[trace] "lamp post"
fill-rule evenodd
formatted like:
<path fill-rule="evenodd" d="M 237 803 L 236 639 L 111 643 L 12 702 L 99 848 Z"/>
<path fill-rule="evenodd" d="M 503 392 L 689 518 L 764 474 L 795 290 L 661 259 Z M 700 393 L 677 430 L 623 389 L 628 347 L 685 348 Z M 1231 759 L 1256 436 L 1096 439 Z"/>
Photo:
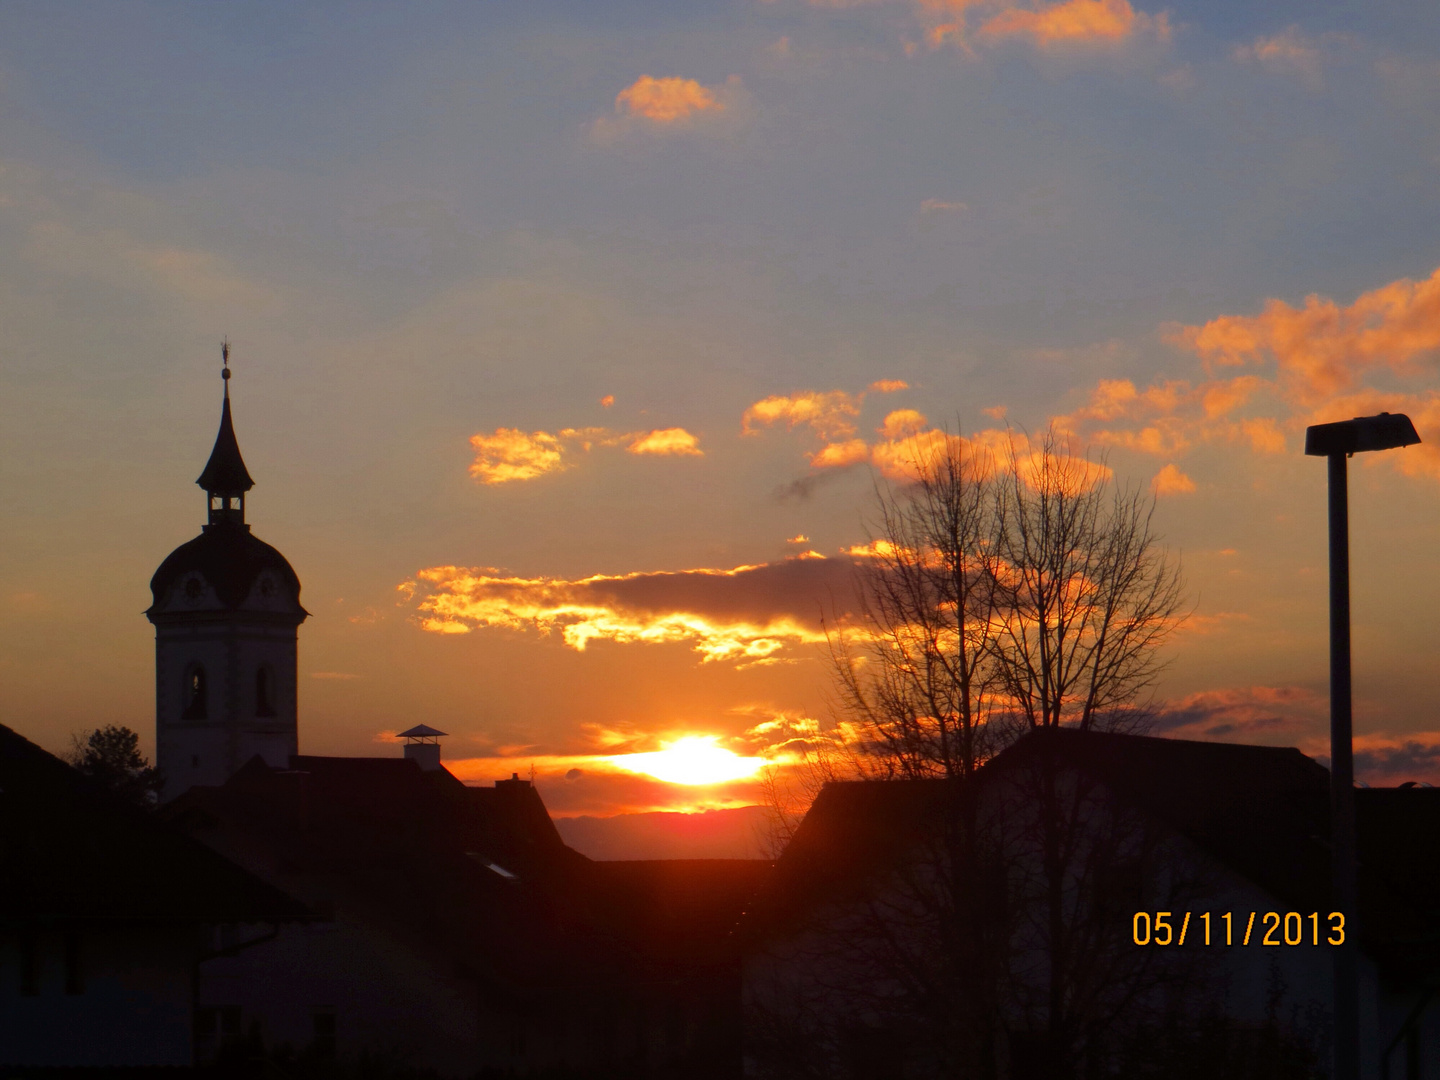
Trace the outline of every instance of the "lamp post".
<path fill-rule="evenodd" d="M 1418 443 L 1420 439 L 1407 415 L 1383 413 L 1379 415 L 1307 427 L 1305 454 L 1328 458 L 1330 634 L 1331 769 L 1332 881 L 1334 910 L 1344 914 L 1346 931 L 1344 944 L 1334 949 L 1334 1080 L 1357 1080 L 1360 1075 L 1358 961 L 1354 945 L 1357 913 L 1356 838 L 1353 767 L 1349 581 L 1347 457 L 1354 453 L 1395 448 Z"/>

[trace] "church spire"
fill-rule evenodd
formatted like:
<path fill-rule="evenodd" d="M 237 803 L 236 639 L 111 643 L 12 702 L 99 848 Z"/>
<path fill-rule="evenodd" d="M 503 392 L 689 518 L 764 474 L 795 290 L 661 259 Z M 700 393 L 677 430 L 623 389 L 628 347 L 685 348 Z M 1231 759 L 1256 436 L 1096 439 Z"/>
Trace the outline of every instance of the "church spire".
<path fill-rule="evenodd" d="M 229 394 L 228 339 L 222 343 L 222 376 L 224 392 L 220 425 L 211 455 L 197 482 L 208 494 L 208 519 L 210 525 L 227 524 L 244 525 L 244 494 L 255 485 L 244 464 L 232 424 Z"/>

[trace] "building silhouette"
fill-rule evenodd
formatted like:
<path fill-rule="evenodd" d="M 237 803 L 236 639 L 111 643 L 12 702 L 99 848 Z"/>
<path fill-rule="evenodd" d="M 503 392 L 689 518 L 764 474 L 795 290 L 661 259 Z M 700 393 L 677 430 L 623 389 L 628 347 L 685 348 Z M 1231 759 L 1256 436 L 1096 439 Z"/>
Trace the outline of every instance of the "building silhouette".
<path fill-rule="evenodd" d="M 223 368 L 224 392 L 219 428 L 212 452 L 196 484 L 207 492 L 207 521 L 199 536 L 178 547 L 163 561 L 150 582 L 153 602 L 146 615 L 156 628 L 156 763 L 166 781 L 161 800 L 167 801 L 193 785 L 220 785 L 257 754 L 268 764 L 282 768 L 298 750 L 297 697 L 297 630 L 308 614 L 300 603 L 300 581 L 284 555 L 252 534 L 245 518 L 245 495 L 254 485 L 240 452 L 232 423 L 228 364 Z"/>
<path fill-rule="evenodd" d="M 184 1067 L 194 1062 L 193 1013 L 206 961 L 242 952 L 251 939 L 234 928 L 247 925 L 274 928 L 316 918 L 306 907 L 208 848 L 157 821 L 154 815 L 102 787 L 10 729 L 0 725 L 0 1009 L 0 1076 L 34 1076 L 33 1070 Z"/>
<path fill-rule="evenodd" d="M 300 755 L 297 704 L 297 630 L 306 617 L 298 576 L 282 554 L 250 533 L 244 502 L 253 486 L 233 428 L 227 365 L 219 431 L 198 483 L 207 493 L 207 521 L 199 536 L 173 551 L 154 574 L 149 618 L 156 628 L 156 761 L 166 780 L 159 819 L 182 839 L 199 842 L 316 918 L 237 922 L 216 931 L 225 944 L 199 965 L 193 992 L 192 1061 L 201 1066 L 243 1053 L 304 1070 L 365 1060 L 369 1067 L 450 1077 L 514 1075 L 721 1078 L 739 1074 L 739 961 L 731 929 L 769 863 L 736 859 L 596 864 L 563 843 L 534 785 L 517 775 L 483 786 L 466 785 L 443 768 L 439 730 L 420 722 L 399 735 L 407 744 L 387 758 Z"/>

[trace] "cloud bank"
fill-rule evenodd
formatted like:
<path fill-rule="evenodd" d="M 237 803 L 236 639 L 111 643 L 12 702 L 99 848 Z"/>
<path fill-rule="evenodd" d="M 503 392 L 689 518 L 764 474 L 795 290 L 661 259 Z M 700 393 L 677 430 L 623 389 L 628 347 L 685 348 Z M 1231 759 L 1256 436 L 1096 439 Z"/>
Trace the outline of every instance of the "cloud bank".
<path fill-rule="evenodd" d="M 776 562 L 733 568 L 601 575 L 575 580 L 505 576 L 491 569 L 448 566 L 427 568 L 399 588 L 415 607 L 423 629 L 435 633 L 466 633 L 479 628 L 502 628 L 558 636 L 566 646 L 582 651 L 594 642 L 686 644 L 705 661 L 745 664 L 777 662 L 791 649 L 823 643 L 822 611 L 851 605 L 855 592 L 853 558 L 825 558 L 809 552 Z"/>

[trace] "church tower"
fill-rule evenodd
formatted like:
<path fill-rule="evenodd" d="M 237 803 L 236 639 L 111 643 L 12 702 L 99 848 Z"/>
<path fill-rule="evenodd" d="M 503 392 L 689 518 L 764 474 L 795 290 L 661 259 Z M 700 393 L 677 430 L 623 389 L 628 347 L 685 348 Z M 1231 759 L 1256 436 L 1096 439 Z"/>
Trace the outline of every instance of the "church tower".
<path fill-rule="evenodd" d="M 254 485 L 243 461 L 232 425 L 227 345 L 222 347 L 224 391 L 220 424 L 212 452 L 197 482 L 207 493 L 208 520 L 200 535 L 169 554 L 151 580 L 153 602 L 146 615 L 156 628 L 156 711 L 157 765 L 166 781 L 161 799 L 172 798 L 194 785 L 220 785 L 257 753 L 271 766 L 286 767 L 298 750 L 297 703 L 297 629 L 308 614 L 299 602 L 300 582 L 287 560 L 274 548 L 253 536 L 245 519 L 245 495 Z"/>

